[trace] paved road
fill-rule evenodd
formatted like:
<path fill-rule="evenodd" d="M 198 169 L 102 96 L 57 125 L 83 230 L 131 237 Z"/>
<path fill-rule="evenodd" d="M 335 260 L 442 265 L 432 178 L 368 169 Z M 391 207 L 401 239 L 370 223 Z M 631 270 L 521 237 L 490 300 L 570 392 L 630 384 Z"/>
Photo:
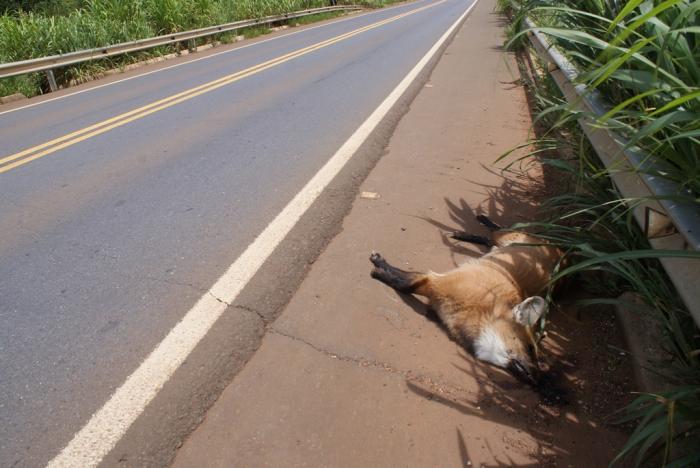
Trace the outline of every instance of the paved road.
<path fill-rule="evenodd" d="M 411 3 L 232 48 L 224 53 L 197 54 L 177 66 L 145 67 L 133 78 L 84 91 L 26 108 L 0 114 L 0 321 L 0 466 L 41 466 L 52 460 L 203 294 L 356 129 L 471 3 L 463 0 L 429 1 Z M 377 146 L 349 174 L 342 173 L 334 192 L 317 202 L 316 211 L 296 235 L 267 262 L 273 265 L 243 292 L 237 315 L 221 317 L 210 337 L 172 378 L 181 384 L 168 384 L 115 450 L 115 459 L 138 465 L 166 463 L 173 450 L 256 347 L 265 324 L 293 290 L 299 274 L 337 228 L 345 198 L 340 189 L 366 174 L 381 148 Z M 432 4 L 436 5 L 381 25 L 377 22 Z M 92 130 L 83 129 L 119 117 Z M 340 36 L 319 48 L 309 47 Z M 39 145 L 70 135 L 45 147 Z M 169 99 L 182 92 L 182 100 Z"/>

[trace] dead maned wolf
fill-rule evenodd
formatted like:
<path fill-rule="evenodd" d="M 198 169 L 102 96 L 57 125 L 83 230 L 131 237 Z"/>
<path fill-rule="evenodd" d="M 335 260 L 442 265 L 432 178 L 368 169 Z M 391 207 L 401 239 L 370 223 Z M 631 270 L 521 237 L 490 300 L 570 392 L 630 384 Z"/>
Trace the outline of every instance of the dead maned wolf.
<path fill-rule="evenodd" d="M 552 272 L 562 257 L 562 252 L 554 246 L 544 245 L 542 240 L 526 233 L 502 231 L 500 227 L 484 216 L 478 216 L 478 220 L 492 231 L 491 239 L 457 232 L 455 238 L 492 247 L 490 252 L 444 274 L 411 272 L 401 270 L 388 264 L 380 254 L 374 252 L 369 259 L 374 265 L 371 276 L 398 291 L 427 297 L 432 308 L 454 338 L 473 351 L 477 358 L 507 369 L 517 377 L 531 384 L 536 384 L 539 376 L 536 342 L 531 328 L 540 318 L 546 307 L 545 299 L 537 295 L 547 286 Z M 517 245 L 513 244 L 541 244 L 537 245 Z"/>

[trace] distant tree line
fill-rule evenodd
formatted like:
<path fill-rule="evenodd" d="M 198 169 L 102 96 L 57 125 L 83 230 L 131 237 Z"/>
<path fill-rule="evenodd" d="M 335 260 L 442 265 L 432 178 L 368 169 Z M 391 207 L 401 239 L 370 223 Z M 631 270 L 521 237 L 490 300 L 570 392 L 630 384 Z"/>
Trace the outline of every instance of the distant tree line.
<path fill-rule="evenodd" d="M 84 4 L 84 0 L 0 0 L 0 14 L 7 12 L 16 12 L 20 11 L 29 12 L 34 12 L 52 15 L 61 15 L 68 14 L 72 11 L 79 8 Z"/>

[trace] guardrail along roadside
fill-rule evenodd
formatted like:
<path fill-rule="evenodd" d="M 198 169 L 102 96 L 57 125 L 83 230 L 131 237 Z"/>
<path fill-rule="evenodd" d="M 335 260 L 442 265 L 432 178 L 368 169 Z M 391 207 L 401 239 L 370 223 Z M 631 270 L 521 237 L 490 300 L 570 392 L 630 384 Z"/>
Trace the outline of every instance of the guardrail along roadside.
<path fill-rule="evenodd" d="M 169 34 L 96 48 L 28 60 L 0 64 L 0 79 L 40 72 L 45 73 L 51 91 L 55 91 L 59 88 L 53 71 L 61 68 L 93 61 L 147 50 L 170 45 L 184 43 L 189 50 L 196 50 L 197 46 L 196 39 L 207 38 L 226 33 L 235 33 L 239 30 L 278 23 L 282 23 L 295 19 L 328 13 L 356 11 L 364 8 L 358 5 L 341 5 L 309 9 L 276 15 L 238 21 L 197 29 Z"/>
<path fill-rule="evenodd" d="M 570 181 L 564 192 L 549 197 L 547 206 L 553 210 L 549 220 L 535 225 L 572 253 L 576 262 L 554 275 L 558 278 L 587 271 L 593 297 L 584 304 L 615 304 L 628 347 L 640 394 L 620 411 L 617 421 L 635 424 L 636 428 L 611 464 L 633 458 L 655 464 L 685 466 L 700 459 L 700 411 L 700 248 L 700 179 L 697 162 L 700 125 L 700 74 L 698 68 L 697 16 L 690 0 L 674 2 L 606 2 L 563 0 L 549 2 L 499 1 L 502 12 L 508 13 L 512 24 L 510 46 L 516 44 L 521 51 L 523 79 L 531 91 L 531 104 L 537 114 L 536 138 L 527 143 L 551 175 Z M 643 369 L 652 379 L 639 378 Z"/>
<path fill-rule="evenodd" d="M 641 150 L 630 146 L 628 141 L 612 130 L 597 125 L 597 121 L 613 107 L 602 99 L 598 92 L 588 89 L 579 79 L 581 72 L 540 30 L 529 17 L 525 21 L 530 30 L 528 37 L 539 57 L 547 66 L 547 71 L 570 104 L 583 113 L 579 123 L 599 158 L 609 170 L 613 181 L 625 198 L 644 200 L 633 208 L 634 218 L 655 250 L 685 250 L 700 251 L 700 209 L 697 203 L 690 201 L 694 197 L 678 198 L 678 194 L 685 191 L 668 179 L 657 175 L 664 173 L 665 169 L 660 161 Z M 700 325 L 700 277 L 698 273 L 699 261 L 695 258 L 678 258 L 660 257 L 660 261 L 697 324 Z"/>

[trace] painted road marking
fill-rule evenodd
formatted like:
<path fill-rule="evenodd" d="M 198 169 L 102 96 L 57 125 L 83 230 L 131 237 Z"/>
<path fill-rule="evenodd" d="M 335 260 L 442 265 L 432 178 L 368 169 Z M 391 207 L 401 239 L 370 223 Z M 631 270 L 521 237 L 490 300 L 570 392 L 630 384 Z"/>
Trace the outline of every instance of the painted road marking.
<path fill-rule="evenodd" d="M 78 467 L 95 467 L 117 443 L 140 414 L 223 313 L 239 294 L 275 249 L 318 197 L 345 165 L 450 36 L 477 4 L 478 0 L 474 0 L 464 13 L 459 17 L 385 99 L 302 189 L 257 237 L 216 282 L 185 315 L 152 352 L 115 392 L 101 409 L 97 411 L 64 449 L 48 464 L 49 468 Z"/>
<path fill-rule="evenodd" d="M 13 154 L 0 159 L 0 174 L 61 150 L 88 139 L 165 109 L 203 94 L 233 83 L 273 67 L 355 36 L 433 7 L 442 3 L 447 0 L 438 1 L 388 18 L 306 47 L 267 61 L 244 70 L 236 72 L 135 109 L 60 137 Z"/>

